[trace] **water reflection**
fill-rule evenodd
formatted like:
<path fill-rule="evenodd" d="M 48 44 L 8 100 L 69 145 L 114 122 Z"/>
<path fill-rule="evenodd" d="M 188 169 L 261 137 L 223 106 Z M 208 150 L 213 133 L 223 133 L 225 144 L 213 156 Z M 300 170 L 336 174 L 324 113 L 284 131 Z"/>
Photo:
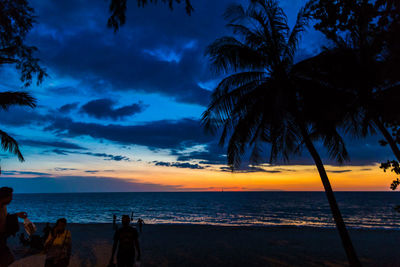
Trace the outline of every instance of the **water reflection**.
<path fill-rule="evenodd" d="M 15 199 L 10 206 L 10 210 L 27 210 L 32 220 L 36 222 L 54 221 L 60 217 L 67 217 L 71 223 L 110 223 L 114 214 L 129 214 L 133 211 L 135 218 L 142 217 L 147 223 L 183 223 L 221 225 L 302 226 L 325 227 L 334 227 L 329 207 L 323 192 L 223 192 L 216 193 L 110 193 L 78 194 L 16 194 Z M 400 202 L 398 195 L 390 192 L 336 192 L 337 199 L 348 227 L 400 229 L 400 215 L 392 208 Z"/>

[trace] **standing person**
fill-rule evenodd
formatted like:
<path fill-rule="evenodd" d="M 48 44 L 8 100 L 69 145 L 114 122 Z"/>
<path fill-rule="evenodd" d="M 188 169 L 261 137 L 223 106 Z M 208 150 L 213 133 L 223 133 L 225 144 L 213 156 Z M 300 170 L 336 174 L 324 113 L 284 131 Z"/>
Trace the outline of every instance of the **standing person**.
<path fill-rule="evenodd" d="M 131 214 L 130 221 L 133 222 L 134 217 L 133 216 L 133 212 L 131 212 Z"/>
<path fill-rule="evenodd" d="M 116 223 L 116 220 L 117 218 L 115 214 L 113 214 L 113 229 L 116 230 L 117 229 L 116 225 L 117 227 Z"/>
<path fill-rule="evenodd" d="M 71 234 L 69 230 L 66 230 L 67 221 L 64 217 L 57 220 L 57 221 L 54 227 L 50 233 L 45 243 L 45 249 L 47 256 L 46 255 L 45 267 L 65 267 L 69 265 L 70 258 L 71 254 L 71 248 L 72 244 L 71 239 Z"/>
<path fill-rule="evenodd" d="M 139 218 L 137 222 L 138 228 L 139 228 L 139 232 L 142 233 L 142 228 L 143 224 L 145 224 L 143 219 Z"/>
<path fill-rule="evenodd" d="M 19 212 L 15 214 L 7 214 L 7 206 L 11 203 L 13 196 L 13 189 L 8 187 L 1 187 L 0 190 L 0 267 L 5 267 L 11 264 L 15 260 L 10 250 L 7 246 L 7 238 L 12 235 L 15 235 L 19 230 L 18 217 L 22 219 L 27 218 L 27 212 Z"/>
<path fill-rule="evenodd" d="M 141 255 L 139 243 L 138 238 L 138 233 L 136 229 L 130 226 L 130 219 L 129 215 L 122 215 L 122 227 L 117 230 L 114 236 L 114 240 L 110 262 L 110 265 L 113 265 L 114 261 L 114 256 L 118 246 L 117 261 L 117 267 L 133 267 L 136 261 L 135 256 L 135 248 L 137 251 L 137 260 L 140 261 Z"/>

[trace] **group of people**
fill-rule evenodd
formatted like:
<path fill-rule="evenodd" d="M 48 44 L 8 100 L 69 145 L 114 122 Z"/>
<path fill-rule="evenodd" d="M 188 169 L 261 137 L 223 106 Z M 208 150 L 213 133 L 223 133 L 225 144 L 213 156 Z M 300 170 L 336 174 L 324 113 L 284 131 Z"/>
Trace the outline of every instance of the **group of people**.
<path fill-rule="evenodd" d="M 60 218 L 51 229 L 48 223 L 44 229 L 43 244 L 43 252 L 46 254 L 45 267 L 65 267 L 69 265 L 72 245 L 71 232 L 66 229 L 67 221 L 65 218 Z M 119 228 L 116 227 L 109 266 L 115 266 L 114 260 L 116 255 L 118 267 L 133 267 L 136 260 L 140 262 L 141 254 L 139 243 L 139 234 L 136 228 L 129 226 L 132 218 L 127 215 L 122 215 L 122 226 Z M 7 213 L 7 205 L 11 203 L 13 196 L 13 189 L 8 187 L 0 187 L 0 267 L 4 267 L 8 266 L 14 261 L 14 257 L 7 245 L 7 239 L 11 236 L 15 236 L 19 229 L 18 218 L 27 219 L 27 212 L 20 212 L 13 214 Z M 144 223 L 143 219 L 138 219 L 138 223 L 139 231 L 142 232 L 142 226 Z M 116 225 L 116 216 L 114 215 L 112 224 Z M 20 241 L 25 242 L 26 240 L 20 236 Z"/>

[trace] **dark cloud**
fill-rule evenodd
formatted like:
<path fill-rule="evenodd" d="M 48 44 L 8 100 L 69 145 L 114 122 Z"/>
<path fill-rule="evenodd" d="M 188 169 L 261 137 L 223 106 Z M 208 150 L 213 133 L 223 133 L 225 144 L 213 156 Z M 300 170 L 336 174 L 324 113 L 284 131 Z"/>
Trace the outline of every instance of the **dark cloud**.
<path fill-rule="evenodd" d="M 6 176 L 23 175 L 27 175 L 44 176 L 52 176 L 52 174 L 48 173 L 39 172 L 29 171 L 18 171 L 10 170 L 8 171 L 2 171 L 1 174 Z"/>
<path fill-rule="evenodd" d="M 73 143 L 61 141 L 50 141 L 32 140 L 22 140 L 19 142 L 23 145 L 38 147 L 54 147 L 68 149 L 79 149 L 84 150 L 87 149 L 83 147 L 75 144 Z"/>
<path fill-rule="evenodd" d="M 177 161 L 199 161 L 200 164 L 215 165 L 223 165 L 227 164 L 226 149 L 225 149 L 214 142 L 206 144 L 204 150 L 200 151 L 182 152 L 184 151 L 172 150 L 171 155 L 177 156 Z"/>
<path fill-rule="evenodd" d="M 225 23 L 222 15 L 231 1 L 226 0 L 213 3 L 213 8 L 209 9 L 209 4 L 201 1 L 197 3 L 195 12 L 189 17 L 179 5 L 172 13 L 163 5 L 148 6 L 143 9 L 139 9 L 131 2 L 128 11 L 126 25 L 116 34 L 105 26 L 109 15 L 107 4 L 101 4 L 97 1 L 87 1 L 83 4 L 79 1 L 50 1 L 45 3 L 35 0 L 32 4 L 38 15 L 38 25 L 30 35 L 30 41 L 41 49 L 40 58 L 56 73 L 82 81 L 92 90 L 137 91 L 162 94 L 171 97 L 177 101 L 202 105 L 208 104 L 210 92 L 198 86 L 199 82 L 210 80 L 213 75 L 209 70 L 204 52 L 207 45 L 226 32 Z M 57 92 L 63 95 L 63 89 Z M 66 4 L 60 2 L 71 2 Z"/>
<path fill-rule="evenodd" d="M 88 152 L 84 153 L 80 153 L 80 154 L 84 154 L 97 157 L 102 157 L 106 159 L 104 160 L 121 161 L 130 161 L 130 159 L 128 157 L 119 155 L 114 155 L 102 153 L 95 153 Z"/>
<path fill-rule="evenodd" d="M 35 110 L 33 109 L 15 106 L 13 106 L 8 109 L 8 111 L 0 110 L 0 124 L 10 126 L 16 126 L 16 127 L 33 124 L 43 125 L 45 123 L 49 120 L 48 116 L 46 116 L 42 115 Z"/>
<path fill-rule="evenodd" d="M 179 168 L 199 169 L 203 169 L 206 167 L 201 166 L 198 164 L 185 163 L 175 162 L 169 162 L 155 161 L 155 166 L 176 167 Z"/>
<path fill-rule="evenodd" d="M 92 156 L 97 157 L 104 158 L 104 160 L 117 161 L 131 161 L 129 157 L 118 155 L 114 155 L 103 153 L 84 152 L 67 150 L 54 149 L 49 152 L 51 152 L 60 155 L 79 154 Z"/>
<path fill-rule="evenodd" d="M 226 154 L 213 154 L 209 152 L 192 152 L 187 155 L 182 155 L 178 156 L 177 160 L 180 161 L 199 160 L 200 160 L 199 163 L 202 164 L 210 164 L 223 165 L 227 164 Z"/>
<path fill-rule="evenodd" d="M 71 104 L 66 104 L 60 107 L 58 110 L 59 111 L 62 113 L 68 113 L 73 110 L 77 108 L 79 103 L 69 103 Z"/>
<path fill-rule="evenodd" d="M 59 118 L 46 128 L 46 130 L 53 131 L 59 134 L 71 137 L 84 136 L 88 136 L 99 139 L 104 139 L 122 144 L 133 145 L 133 144 L 146 146 L 153 149 L 174 149 L 193 146 L 194 145 L 207 143 L 214 138 L 211 136 L 205 135 L 199 121 L 192 119 L 182 119 L 177 121 L 167 120 L 155 121 L 138 125 L 134 125 L 128 126 L 112 124 L 106 125 L 91 123 L 75 122 L 67 118 Z"/>
<path fill-rule="evenodd" d="M 136 125 L 126 125 L 110 124 L 106 125 L 95 123 L 76 122 L 69 118 L 63 117 L 57 117 L 51 119 L 49 125 L 44 130 L 52 131 L 61 136 L 71 137 L 88 136 L 96 139 L 113 141 L 120 144 L 127 145 L 133 145 L 133 144 L 146 146 L 151 149 L 171 149 L 171 155 L 176 156 L 178 162 L 196 161 L 196 163 L 208 165 L 223 165 L 227 164 L 226 153 L 226 147 L 219 146 L 215 140 L 219 138 L 218 134 L 214 136 L 205 133 L 203 128 L 198 120 L 193 119 L 167 120 L 154 121 Z M 354 139 L 347 137 L 345 138 L 346 146 L 350 156 L 350 161 L 344 163 L 344 165 L 362 166 L 371 165 L 393 159 L 393 154 L 388 146 L 384 147 L 380 145 L 378 141 L 383 138 L 378 135 L 374 135 L 363 139 Z M 289 162 L 285 162 L 279 159 L 273 166 L 298 165 L 315 165 L 307 150 L 304 147 L 300 154 L 291 156 Z M 326 148 L 319 142 L 315 142 L 315 146 L 320 154 L 324 164 L 338 166 L 339 164 L 333 159 L 329 158 Z M 263 151 L 264 159 L 259 163 L 268 163 L 269 151 L 269 146 L 267 143 Z M 204 146 L 204 150 L 187 152 L 184 149 L 195 145 L 200 145 Z M 249 165 L 249 152 L 243 156 L 243 166 Z"/>
<path fill-rule="evenodd" d="M 248 173 L 257 172 L 274 173 L 281 173 L 281 171 L 279 170 L 267 170 L 263 168 L 255 166 L 244 166 L 242 167 L 237 169 L 236 168 L 234 172 L 241 173 Z M 220 167 L 220 170 L 224 172 L 231 172 L 232 170 L 231 168 L 227 167 Z"/>
<path fill-rule="evenodd" d="M 89 173 L 96 173 L 100 171 L 98 170 L 87 170 L 84 172 Z"/>
<path fill-rule="evenodd" d="M 2 186 L 12 187 L 16 193 L 57 193 L 80 192 L 147 192 L 170 191 L 186 191 L 179 185 L 166 185 L 140 182 L 134 179 L 121 179 L 110 177 L 64 176 L 52 178 L 48 177 L 16 178 L 17 177 L 7 178 L 2 178 Z"/>
<path fill-rule="evenodd" d="M 57 167 L 53 169 L 56 171 L 67 171 L 76 170 L 78 169 L 72 168 L 67 168 Z"/>
<path fill-rule="evenodd" d="M 328 173 L 345 173 L 350 172 L 353 170 L 327 170 Z"/>
<path fill-rule="evenodd" d="M 71 151 L 59 149 L 54 149 L 50 151 L 50 152 L 60 155 L 67 155 L 71 153 Z"/>
<path fill-rule="evenodd" d="M 91 101 L 87 103 L 81 107 L 80 112 L 99 119 L 107 118 L 114 119 L 120 119 L 139 113 L 143 112 L 143 111 L 147 106 L 140 102 L 125 106 L 120 107 L 118 108 L 114 108 L 115 102 L 110 99 L 104 99 L 99 99 Z"/>
<path fill-rule="evenodd" d="M 70 86 L 54 87 L 51 86 L 46 88 L 46 90 L 50 93 L 56 95 L 60 95 L 64 96 L 69 95 L 75 95 L 79 93 L 80 93 L 78 88 L 76 87 Z"/>

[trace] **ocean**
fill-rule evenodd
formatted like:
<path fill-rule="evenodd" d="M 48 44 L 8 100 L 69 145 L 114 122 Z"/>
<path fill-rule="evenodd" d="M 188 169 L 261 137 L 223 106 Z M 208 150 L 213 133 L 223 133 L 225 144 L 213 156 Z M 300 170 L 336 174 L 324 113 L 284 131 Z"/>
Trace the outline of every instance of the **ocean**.
<path fill-rule="evenodd" d="M 201 224 L 247 226 L 299 226 L 322 227 L 334 227 L 333 221 L 328 203 L 324 192 L 181 192 L 177 193 L 169 192 L 161 192 L 135 193 L 76 193 L 54 194 L 14 194 L 14 199 L 8 208 L 9 212 L 26 211 L 31 221 L 36 222 L 54 222 L 61 217 L 67 218 L 68 222 L 77 223 L 111 223 L 114 213 L 119 219 L 121 215 L 133 212 L 135 220 L 142 218 L 147 224 Z M 344 219 L 348 227 L 353 228 L 400 229 L 400 213 L 394 210 L 395 205 L 400 205 L 400 192 L 336 192 L 335 194 Z"/>

